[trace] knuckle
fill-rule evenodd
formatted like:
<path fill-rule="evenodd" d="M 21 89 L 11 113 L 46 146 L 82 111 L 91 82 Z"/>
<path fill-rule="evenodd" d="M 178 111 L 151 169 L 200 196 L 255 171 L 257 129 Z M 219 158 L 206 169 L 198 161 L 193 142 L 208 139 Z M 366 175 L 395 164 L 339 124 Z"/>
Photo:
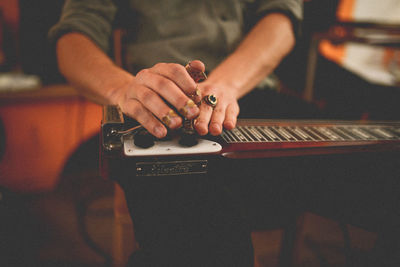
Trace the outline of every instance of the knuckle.
<path fill-rule="evenodd" d="M 141 102 L 143 103 L 147 103 L 154 97 L 154 93 L 152 91 L 148 90 L 142 90 L 139 96 Z"/>
<path fill-rule="evenodd" d="M 213 107 L 205 103 L 201 103 L 203 104 L 201 106 L 203 110 L 209 113 L 214 112 L 216 111 L 212 109 L 214 108 Z"/>
<path fill-rule="evenodd" d="M 155 81 L 157 88 L 158 89 L 164 90 L 170 86 L 170 82 L 167 79 L 163 78 L 159 78 L 161 79 L 157 79 L 156 83 Z"/>
<path fill-rule="evenodd" d="M 186 88 L 191 92 L 195 93 L 195 92 L 198 88 L 198 87 L 194 80 L 192 79 L 191 79 L 187 82 L 189 83 L 188 86 L 190 87 Z"/>
<path fill-rule="evenodd" d="M 179 106 L 179 107 L 183 107 L 187 105 L 188 103 L 188 98 L 183 95 L 181 96 L 177 96 L 176 99 L 177 102 Z"/>
<path fill-rule="evenodd" d="M 217 107 L 214 109 L 214 113 L 221 114 L 223 114 L 225 112 L 223 108 Z"/>
<path fill-rule="evenodd" d="M 142 116 L 140 119 L 140 123 L 143 125 L 147 126 L 147 128 L 151 126 L 151 119 L 147 116 Z"/>
<path fill-rule="evenodd" d="M 240 109 L 238 105 L 236 105 L 233 111 L 233 115 L 236 116 L 240 113 Z"/>
<path fill-rule="evenodd" d="M 166 63 L 160 62 L 158 64 L 157 62 L 154 66 L 154 68 L 158 69 L 161 68 L 165 67 L 166 65 Z"/>
<path fill-rule="evenodd" d="M 209 94 L 213 91 L 214 87 L 210 84 L 203 84 L 202 89 L 203 93 L 208 94 Z"/>
<path fill-rule="evenodd" d="M 198 117 L 196 120 L 196 123 L 199 124 L 208 124 L 208 120 L 206 120 L 206 119 L 202 117 Z"/>
<path fill-rule="evenodd" d="M 168 66 L 170 69 L 172 73 L 176 73 L 184 71 L 185 69 L 182 65 L 174 63 L 170 63 Z"/>
<path fill-rule="evenodd" d="M 136 75 L 136 77 L 140 77 L 145 76 L 150 72 L 148 69 L 143 69 L 139 71 Z"/>
<path fill-rule="evenodd" d="M 132 106 L 130 110 L 131 113 L 136 117 L 140 117 L 143 111 L 142 107 L 141 106 L 137 104 L 138 105 L 132 105 Z"/>
<path fill-rule="evenodd" d="M 233 110 L 234 115 L 237 116 L 238 116 L 239 112 L 240 114 L 240 109 L 239 105 L 236 104 Z"/>
<path fill-rule="evenodd" d="M 141 116 L 142 112 L 142 108 L 141 108 L 140 104 L 133 104 L 128 108 L 127 108 L 125 113 L 129 115 L 131 117 L 135 119 L 137 119 Z"/>

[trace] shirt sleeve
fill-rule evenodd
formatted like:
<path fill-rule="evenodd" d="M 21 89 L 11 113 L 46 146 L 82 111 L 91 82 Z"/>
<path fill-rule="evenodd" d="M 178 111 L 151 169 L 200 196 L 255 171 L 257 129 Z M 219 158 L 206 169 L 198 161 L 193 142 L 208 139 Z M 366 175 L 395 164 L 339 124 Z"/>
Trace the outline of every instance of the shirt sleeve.
<path fill-rule="evenodd" d="M 284 14 L 288 16 L 291 20 L 293 25 L 293 29 L 296 36 L 300 35 L 301 29 L 301 22 L 303 19 L 303 0 L 260 0 L 256 10 L 256 16 L 260 18 L 264 16 L 269 13 L 275 12 L 279 12 Z"/>
<path fill-rule="evenodd" d="M 63 35 L 70 32 L 79 32 L 89 37 L 93 41 L 106 53 L 109 49 L 109 42 L 112 30 L 112 25 L 117 9 L 112 0 L 66 0 L 59 22 L 52 27 L 49 32 L 48 37 L 51 43 L 55 44 L 58 39 Z"/>

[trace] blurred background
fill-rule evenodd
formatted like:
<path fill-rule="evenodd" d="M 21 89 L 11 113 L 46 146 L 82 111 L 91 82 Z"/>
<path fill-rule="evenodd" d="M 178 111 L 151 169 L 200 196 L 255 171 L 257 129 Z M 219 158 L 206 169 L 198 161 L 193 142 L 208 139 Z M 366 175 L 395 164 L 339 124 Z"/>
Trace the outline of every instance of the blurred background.
<path fill-rule="evenodd" d="M 102 112 L 101 107 L 86 100 L 72 87 L 66 84 L 58 71 L 54 53 L 46 38 L 48 29 L 57 22 L 64 0 L 0 0 L 0 236 L 0 266 L 102 266 L 123 264 L 129 252 L 135 249 L 135 244 L 128 242 L 132 233 L 129 219 L 123 210 L 115 213 L 115 194 L 121 194 L 111 181 L 101 180 L 98 169 L 98 136 Z M 304 21 L 302 32 L 293 51 L 277 69 L 276 74 L 280 80 L 277 91 L 294 99 L 314 105 L 323 119 L 380 120 L 398 120 L 400 116 L 400 7 L 396 1 L 385 1 L 374 7 L 375 1 L 339 0 L 306 0 L 304 4 Z M 300 240 L 297 266 L 344 266 L 344 257 L 339 248 L 344 245 L 336 222 L 308 213 L 300 236 L 324 249 L 317 252 Z M 256 245 L 256 261 L 259 266 L 276 266 L 282 234 L 281 230 L 254 233 L 253 239 Z M 361 254 L 370 250 L 376 237 L 374 233 L 353 227 L 351 233 L 356 249 Z"/>

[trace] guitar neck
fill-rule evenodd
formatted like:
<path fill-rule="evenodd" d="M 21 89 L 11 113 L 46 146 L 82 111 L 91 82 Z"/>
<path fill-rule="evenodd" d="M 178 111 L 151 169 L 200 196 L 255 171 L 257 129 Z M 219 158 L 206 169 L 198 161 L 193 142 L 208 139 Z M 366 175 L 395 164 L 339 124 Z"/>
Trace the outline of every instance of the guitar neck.
<path fill-rule="evenodd" d="M 114 133 L 123 132 L 124 124 L 122 113 L 113 106 L 104 106 L 102 125 L 102 146 L 105 153 L 119 152 L 122 147 L 125 156 L 140 157 L 161 157 L 208 154 L 218 154 L 228 158 L 244 158 L 290 156 L 298 156 L 310 154 L 323 154 L 378 151 L 400 151 L 400 121 L 390 122 L 333 121 L 275 120 L 255 120 L 249 119 L 239 120 L 235 129 L 229 131 L 225 130 L 219 137 L 200 138 L 198 144 L 192 147 L 180 146 L 178 134 L 171 141 L 156 141 L 154 146 L 147 148 L 141 148 L 134 145 L 134 134 L 121 136 Z"/>
<path fill-rule="evenodd" d="M 287 121 L 265 120 L 240 120 L 236 128 L 232 130 L 223 132 L 219 141 L 223 148 L 221 154 L 226 157 L 233 158 L 272 157 L 294 155 L 341 153 L 363 151 L 377 151 L 400 150 L 400 122 L 367 122 L 345 121 Z"/>
<path fill-rule="evenodd" d="M 101 156 L 103 177 L 118 177 L 127 173 L 138 176 L 157 176 L 207 173 L 208 168 L 216 166 L 208 163 L 220 158 L 235 159 L 275 158 L 280 157 L 299 157 L 311 155 L 339 155 L 349 153 L 367 153 L 371 156 L 383 156 L 382 152 L 390 158 L 398 159 L 400 152 L 400 122 L 369 122 L 343 121 L 286 121 L 264 120 L 239 120 L 236 128 L 230 131 L 224 130 L 220 136 L 216 137 L 207 136 L 198 140 L 198 144 L 190 147 L 184 147 L 178 141 L 180 137 L 178 133 L 170 140 L 156 140 L 154 146 L 147 148 L 137 147 L 134 142 L 135 134 L 119 136 L 114 133 L 123 130 L 123 122 L 113 117 L 112 121 L 103 119 L 102 130 L 102 148 Z"/>

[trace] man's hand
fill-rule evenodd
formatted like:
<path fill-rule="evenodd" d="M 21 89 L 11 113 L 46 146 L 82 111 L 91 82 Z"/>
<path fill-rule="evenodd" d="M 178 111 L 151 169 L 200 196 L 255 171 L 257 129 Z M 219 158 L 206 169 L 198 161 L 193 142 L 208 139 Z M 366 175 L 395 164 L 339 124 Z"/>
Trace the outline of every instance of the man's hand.
<path fill-rule="evenodd" d="M 184 67 L 178 64 L 160 63 L 148 69 L 144 69 L 134 76 L 114 64 L 108 56 L 87 37 L 82 34 L 74 32 L 63 35 L 57 42 L 57 54 L 60 71 L 67 79 L 71 83 L 81 90 L 87 97 L 100 104 L 107 105 L 119 105 L 123 112 L 137 120 L 152 134 L 160 138 L 164 137 L 167 132 L 166 126 L 172 129 L 179 127 L 182 121 L 174 110 L 176 110 L 188 119 L 196 118 L 195 128 L 201 136 L 209 132 L 214 135 L 220 134 L 223 127 L 230 129 L 234 128 L 239 111 L 237 100 L 250 91 L 265 77 L 272 72 L 282 59 L 293 48 L 295 40 L 291 22 L 286 15 L 279 13 L 270 13 L 260 20 L 253 28 L 233 53 L 229 56 L 211 72 L 207 80 L 198 84 L 198 88 L 195 82 Z M 214 109 L 205 103 L 201 103 L 200 108 L 196 106 L 189 96 L 196 95 L 197 88 L 201 93 L 202 97 L 213 94 L 219 101 Z M 192 61 L 191 67 L 204 72 L 204 65 L 199 61 Z"/>
<path fill-rule="evenodd" d="M 136 76 L 132 77 L 131 81 L 120 88 L 116 88 L 111 95 L 111 102 L 116 103 L 121 109 L 123 113 L 135 119 L 152 134 L 159 138 L 164 137 L 167 133 L 166 126 L 174 130 L 182 125 L 182 118 L 174 111 L 176 110 L 183 116 L 189 119 L 193 119 L 197 117 L 199 113 L 199 108 L 189 96 L 196 95 L 197 85 L 183 65 L 168 63 L 159 63 L 150 68 L 141 70 Z M 197 60 L 191 62 L 191 66 L 193 66 L 200 71 L 204 71 L 204 64 Z"/>
<path fill-rule="evenodd" d="M 282 59 L 294 46 L 295 40 L 290 19 L 286 15 L 279 13 L 269 13 L 257 23 L 233 53 L 232 53 L 211 72 L 207 80 L 199 84 L 199 88 L 203 96 L 214 94 L 218 101 L 214 109 L 210 106 L 203 102 L 200 107 L 200 113 L 195 123 L 195 127 L 199 134 L 203 135 L 209 132 L 214 135 L 221 134 L 223 127 L 230 130 L 236 126 L 237 117 L 239 113 L 239 108 L 237 100 L 249 92 L 260 82 L 275 69 Z"/>
<path fill-rule="evenodd" d="M 217 99 L 217 103 L 214 108 L 206 103 L 205 101 L 202 101 L 200 107 L 200 113 L 198 117 L 195 122 L 195 128 L 200 135 L 204 135 L 209 132 L 213 135 L 217 135 L 221 134 L 223 127 L 229 130 L 234 128 L 236 125 L 237 117 L 239 113 L 239 107 L 236 96 L 231 88 L 226 88 L 222 85 L 213 84 L 207 81 L 199 84 L 199 88 L 201 92 L 202 97 L 209 95 L 214 95 Z"/>

